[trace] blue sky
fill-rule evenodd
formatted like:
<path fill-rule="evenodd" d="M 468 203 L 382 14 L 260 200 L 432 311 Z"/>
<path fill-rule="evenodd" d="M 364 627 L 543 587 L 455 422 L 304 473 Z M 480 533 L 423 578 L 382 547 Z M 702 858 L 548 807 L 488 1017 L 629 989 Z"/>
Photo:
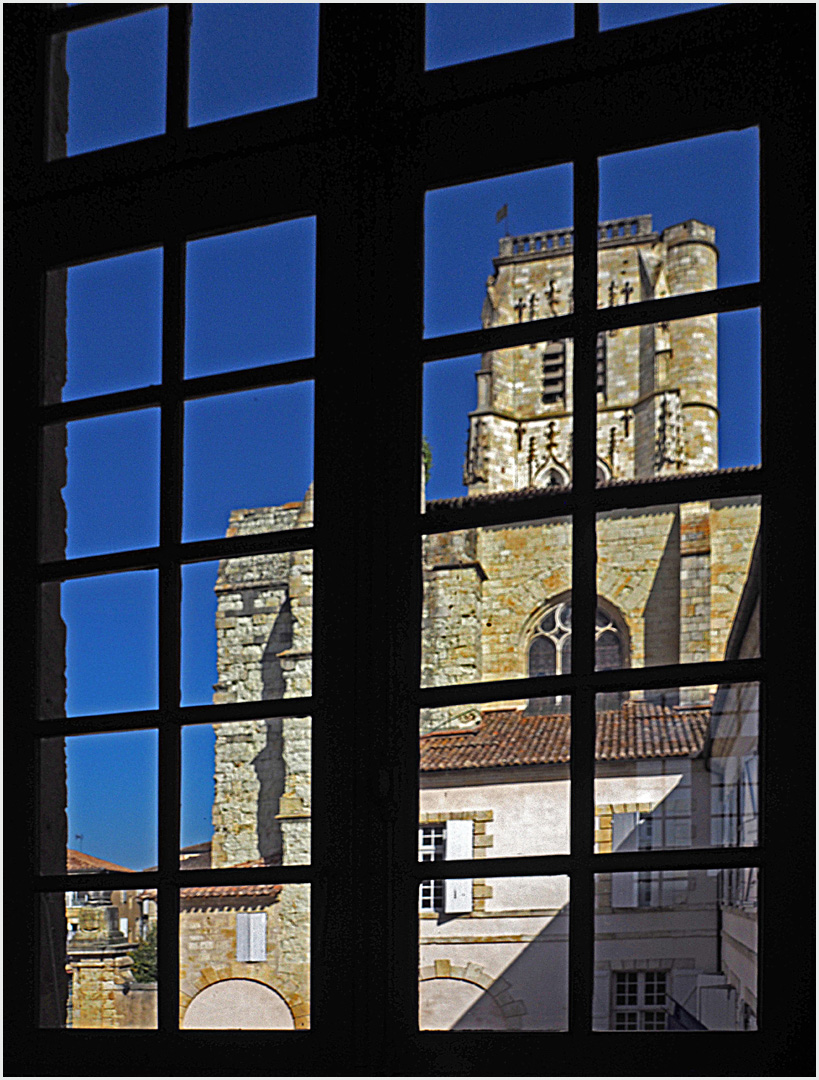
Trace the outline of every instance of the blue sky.
<path fill-rule="evenodd" d="M 190 242 L 186 288 L 186 374 L 193 376 L 313 355 L 316 220 L 309 218 Z M 183 539 L 223 536 L 231 509 L 300 500 L 312 478 L 312 385 L 299 384 L 194 401 L 185 408 Z M 741 132 L 611 157 L 601 162 L 601 219 L 651 212 L 657 229 L 695 216 L 716 226 L 722 286 L 758 278 L 757 133 Z M 428 193 L 426 206 L 425 335 L 477 328 L 486 282 L 501 234 L 571 226 L 571 166 L 557 167 Z M 203 123 L 316 94 L 316 5 L 194 5 L 190 122 Z M 158 248 L 72 267 L 68 277 L 68 377 L 64 399 L 156 383 L 161 368 L 162 256 Z M 67 583 L 62 586 L 63 615 L 68 628 L 68 714 L 72 715 L 157 707 L 157 574 L 141 571 Z M 68 553 L 71 557 L 154 545 L 158 538 L 158 409 L 141 411 L 69 424 Z M 71 79 L 69 153 L 162 132 L 167 14 L 162 8 L 71 35 L 66 55 Z M 69 845 L 136 870 L 156 863 L 156 734 L 138 731 L 68 739 Z M 541 43 L 571 34 L 570 5 L 485 5 L 429 5 L 428 67 Z M 759 353 L 757 313 L 751 311 L 720 318 L 721 464 L 758 463 Z M 424 428 L 434 451 L 430 498 L 460 495 L 468 410 L 474 407 L 476 356 L 427 365 Z M 215 681 L 215 562 L 183 568 L 182 701 L 207 704 Z M 205 725 L 184 731 L 182 844 L 208 839 L 212 796 L 212 729 Z M 601 5 L 602 28 L 650 13 L 713 5 Z M 506 203 L 510 216 L 497 226 L 494 213 Z"/>

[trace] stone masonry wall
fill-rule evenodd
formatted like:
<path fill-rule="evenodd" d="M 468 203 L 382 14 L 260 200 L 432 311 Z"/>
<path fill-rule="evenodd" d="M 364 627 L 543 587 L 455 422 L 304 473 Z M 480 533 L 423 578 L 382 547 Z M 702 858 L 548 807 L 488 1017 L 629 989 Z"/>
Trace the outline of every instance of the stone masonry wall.
<path fill-rule="evenodd" d="M 222 560 L 217 579 L 217 680 L 214 703 L 295 697 L 310 693 L 312 657 L 312 553 L 307 550 Z M 310 772 L 310 721 L 305 718 L 281 718 L 216 725 L 212 865 L 231 866 L 259 859 L 305 861 L 309 860 Z M 227 535 L 240 535 L 304 527 L 312 522 L 312 494 L 310 490 L 304 502 L 278 507 L 233 511 Z"/>

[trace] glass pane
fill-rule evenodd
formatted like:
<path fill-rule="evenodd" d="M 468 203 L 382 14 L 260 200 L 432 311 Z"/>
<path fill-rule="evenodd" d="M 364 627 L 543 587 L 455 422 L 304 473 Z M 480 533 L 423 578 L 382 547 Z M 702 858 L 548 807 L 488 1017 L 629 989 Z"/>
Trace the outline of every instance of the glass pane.
<path fill-rule="evenodd" d="M 306 527 L 312 524 L 313 434 L 313 383 L 305 382 L 188 401 L 185 407 L 183 529 L 183 540 L 188 541 L 242 534 Z"/>
<path fill-rule="evenodd" d="M 708 870 L 656 870 L 596 875 L 595 914 L 595 979 L 593 1007 L 593 1030 L 657 1031 L 756 1030 L 757 1004 L 758 929 L 757 870 L 752 868 Z"/>
<path fill-rule="evenodd" d="M 182 889 L 180 895 L 180 1026 L 184 1029 L 302 1029 L 310 1027 L 310 885 L 309 884 L 209 886 Z"/>
<path fill-rule="evenodd" d="M 751 282 L 759 279 L 759 136 L 756 127 L 620 153 L 599 159 L 600 196 L 599 275 L 598 304 L 601 308 Z"/>
<path fill-rule="evenodd" d="M 563 3 L 524 4 L 470 3 L 427 3 L 426 8 L 426 66 L 427 70 L 571 38 L 574 30 L 572 5 Z"/>
<path fill-rule="evenodd" d="M 154 869 L 157 861 L 157 764 L 158 736 L 155 730 L 91 734 L 42 740 L 40 757 L 40 868 L 42 873 L 93 872 Z M 67 841 L 58 843 L 56 838 L 67 826 Z"/>
<path fill-rule="evenodd" d="M 315 245 L 316 219 L 311 217 L 194 240 L 187 245 L 185 376 L 195 377 L 312 356 L 314 349 L 315 275 Z"/>
<path fill-rule="evenodd" d="M 680 474 L 760 464 L 761 374 L 759 311 L 753 310 L 612 330 L 598 336 L 598 482 Z"/>
<path fill-rule="evenodd" d="M 755 846 L 758 841 L 759 799 L 759 684 L 725 684 L 597 695 L 595 798 L 595 848 L 596 852 L 665 850 L 684 848 Z"/>
<path fill-rule="evenodd" d="M 152 570 L 90 577 L 41 586 L 41 714 L 44 719 L 158 708 L 158 573 Z M 63 627 L 55 616 L 55 601 L 58 596 Z M 61 674 L 64 669 L 66 690 L 60 688 Z"/>
<path fill-rule="evenodd" d="M 65 76 L 60 77 L 60 67 L 67 71 L 68 120 L 66 146 L 60 151 L 53 143 L 51 156 L 70 156 L 163 133 L 165 129 L 167 51 L 167 8 L 163 7 L 59 35 L 53 39 L 52 80 L 52 123 L 60 123 L 59 115 L 65 111 Z"/>
<path fill-rule="evenodd" d="M 424 371 L 423 420 L 426 462 L 425 504 L 433 509 L 433 499 L 484 496 L 500 496 L 533 488 L 562 488 L 571 484 L 573 341 L 569 338 L 426 364 Z M 464 426 L 468 433 L 464 446 Z"/>
<path fill-rule="evenodd" d="M 311 780 L 311 721 L 309 717 L 289 717 L 182 728 L 182 847 L 179 866 L 186 869 L 308 864 L 310 860 Z"/>
<path fill-rule="evenodd" d="M 161 374 L 163 261 L 161 249 L 151 249 L 55 270 L 47 274 L 45 372 L 44 401 L 48 404 L 160 383 Z"/>
<path fill-rule="evenodd" d="M 732 655 L 759 656 L 759 565 L 761 558 L 757 543 L 761 505 L 758 495 L 606 512 L 597 515 L 597 553 L 598 611 L 606 618 L 609 633 L 619 638 L 623 668 L 722 660 Z M 598 670 L 604 669 L 607 653 L 598 652 Z M 598 642 L 604 629 L 598 624 Z"/>
<path fill-rule="evenodd" d="M 312 642 L 312 551 L 304 550 L 183 566 L 182 631 L 182 705 L 196 705 L 293 697 L 311 694 Z M 268 530 L 276 520 L 271 510 L 260 528 L 243 527 L 258 524 L 262 514 L 254 518 L 248 511 L 237 523 L 234 534 Z M 281 514 L 296 516 L 295 509 Z"/>
<path fill-rule="evenodd" d="M 317 95 L 318 57 L 318 4 L 194 3 L 190 41 L 190 84 L 189 123 L 194 126 L 313 97 Z"/>
<path fill-rule="evenodd" d="M 423 540 L 424 580 L 421 662 L 422 687 L 528 677 L 530 673 L 529 651 L 535 637 L 549 636 L 540 626 L 552 608 L 563 605 L 571 598 L 571 522 L 568 517 L 427 535 Z M 565 673 L 562 667 L 555 674 Z"/>
<path fill-rule="evenodd" d="M 454 879 L 437 883 L 443 904 L 438 910 L 427 906 L 424 883 L 419 893 L 419 1027 L 423 1030 L 567 1030 L 568 1005 L 568 923 L 569 877 L 542 877 Z"/>
<path fill-rule="evenodd" d="M 504 857 L 568 853 L 569 849 L 570 809 L 570 704 L 568 696 L 513 702 L 498 702 L 422 710 L 420 716 L 420 797 L 419 860 Z"/>
<path fill-rule="evenodd" d="M 648 21 L 652 21 L 675 15 L 683 14 L 723 5 L 719 4 L 699 3 L 602 3 L 600 7 L 600 27 L 601 31 Z"/>
<path fill-rule="evenodd" d="M 65 554 L 71 558 L 151 546 L 158 544 L 159 488 L 159 409 L 152 409 L 80 420 L 45 428 L 43 438 L 49 448 L 66 439 L 67 483 L 63 490 L 67 519 Z M 50 551 L 45 547 L 42 556 L 59 558 L 63 553 L 58 549 Z M 47 530 L 42 530 L 44 546 L 51 539 Z M 48 515 L 52 507 L 44 505 L 41 513 Z"/>
<path fill-rule="evenodd" d="M 98 889 L 61 893 L 43 893 L 40 898 L 40 1027 L 97 1029 L 104 1028 L 128 1029 L 157 1027 L 157 910 L 155 891 Z"/>
<path fill-rule="evenodd" d="M 571 308 L 572 250 L 572 166 L 565 164 L 427 192 L 425 203 L 425 337 L 447 334 L 567 313 Z M 467 5 L 447 5 L 452 9 Z"/>

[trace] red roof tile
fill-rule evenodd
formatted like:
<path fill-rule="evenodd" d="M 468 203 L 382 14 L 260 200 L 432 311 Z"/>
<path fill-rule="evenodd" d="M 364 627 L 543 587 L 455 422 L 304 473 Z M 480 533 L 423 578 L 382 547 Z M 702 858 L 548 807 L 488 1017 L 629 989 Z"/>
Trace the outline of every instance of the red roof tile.
<path fill-rule="evenodd" d="M 72 849 L 66 849 L 67 861 L 66 865 L 68 873 L 105 870 L 123 872 L 132 872 L 131 869 L 113 863 Z"/>
<path fill-rule="evenodd" d="M 422 772 L 565 763 L 570 758 L 570 718 L 567 714 L 546 716 L 526 715 L 517 710 L 484 713 L 478 728 L 427 734 L 420 738 Z M 710 723 L 710 707 L 704 706 L 680 709 L 638 701 L 628 701 L 620 709 L 598 713 L 595 755 L 598 761 L 634 760 L 697 755 L 701 752 Z"/>

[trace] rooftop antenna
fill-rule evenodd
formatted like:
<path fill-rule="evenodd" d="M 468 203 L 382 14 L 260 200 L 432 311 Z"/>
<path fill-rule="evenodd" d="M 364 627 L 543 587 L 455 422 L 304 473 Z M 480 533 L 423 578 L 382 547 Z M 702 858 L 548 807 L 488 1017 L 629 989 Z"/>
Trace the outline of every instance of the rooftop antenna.
<path fill-rule="evenodd" d="M 84 834 L 78 834 L 80 833 L 76 834 L 75 835 L 75 840 L 79 841 L 80 843 L 80 849 L 81 851 L 81 847 L 84 836 Z"/>

